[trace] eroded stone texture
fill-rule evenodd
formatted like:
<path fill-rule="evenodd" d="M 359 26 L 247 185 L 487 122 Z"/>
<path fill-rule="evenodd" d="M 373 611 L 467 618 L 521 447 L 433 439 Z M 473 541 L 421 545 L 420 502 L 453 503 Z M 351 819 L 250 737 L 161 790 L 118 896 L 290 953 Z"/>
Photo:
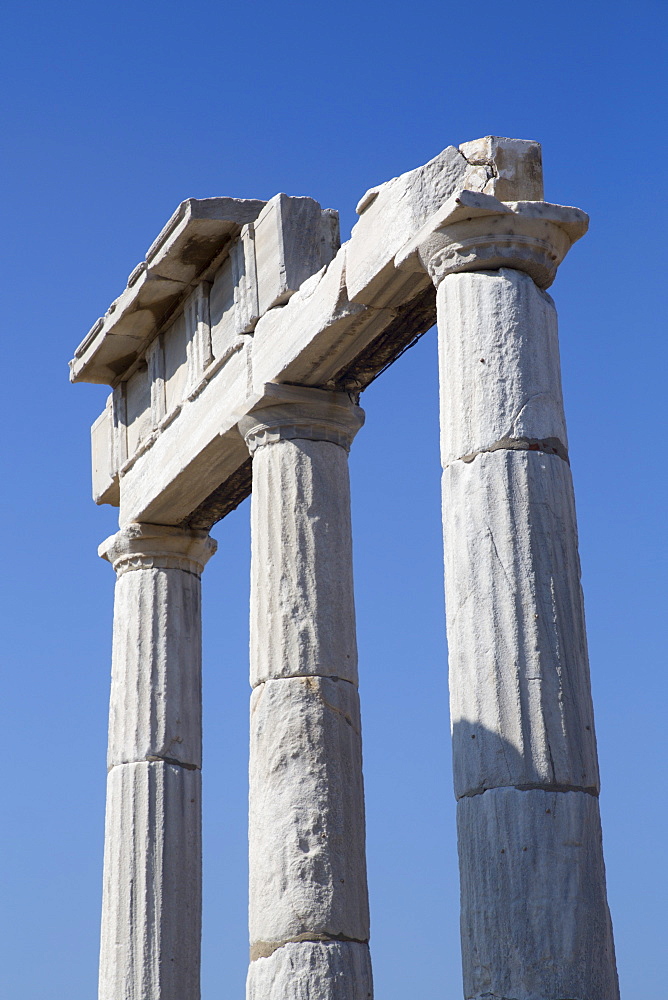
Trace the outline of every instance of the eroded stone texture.
<path fill-rule="evenodd" d="M 457 148 L 449 146 L 425 165 L 394 178 L 366 192 L 357 207 L 359 218 L 346 245 L 346 282 L 350 301 L 383 307 L 401 302 L 405 276 L 395 272 L 393 258 L 397 251 L 420 227 L 432 213 L 458 188 L 471 187 L 480 191 L 489 178 L 484 168 L 473 169 L 473 175 L 467 160 Z"/>
<path fill-rule="evenodd" d="M 550 299 L 535 287 L 547 288 L 570 245 L 586 231 L 588 219 L 580 210 L 531 201 L 504 203 L 489 195 L 462 192 L 437 211 L 395 259 L 399 268 L 425 267 L 437 287 L 440 362 L 444 540 L 455 789 L 458 799 L 462 908 L 462 951 L 466 997 L 511 1000 L 612 1000 L 618 996 L 611 927 L 607 907 L 597 798 L 598 778 L 573 498 L 562 406 L 555 314 Z"/>
<path fill-rule="evenodd" d="M 199 577 L 179 569 L 152 568 L 143 571 L 123 574 L 118 580 L 115 597 L 113 654 L 109 733 L 108 766 L 159 756 L 201 768 L 201 618 Z"/>
<path fill-rule="evenodd" d="M 350 508 L 347 451 L 363 420 L 363 413 L 345 394 L 295 386 L 266 386 L 264 403 L 238 424 L 253 456 L 251 622 L 251 742 L 249 827 L 251 968 L 249 974 L 249 997 L 260 999 L 356 1000 L 371 994 L 367 947 L 369 924 L 364 847 L 364 818 L 350 530 Z"/>
<path fill-rule="evenodd" d="M 258 959 L 250 964 L 247 982 L 247 1000 L 372 1000 L 373 994 L 372 976 L 368 945 L 355 942 L 305 942 L 287 944 L 273 953 L 270 957 Z"/>
<path fill-rule="evenodd" d="M 539 143 L 533 141 L 492 136 L 488 136 L 460 144 L 459 149 L 471 165 L 488 166 L 491 176 L 482 190 L 486 193 L 492 194 L 503 201 L 518 200 L 542 201 L 544 197 L 541 147 Z"/>
<path fill-rule="evenodd" d="M 366 882 L 364 804 L 363 796 L 359 699 L 357 690 L 350 682 L 323 677 L 297 677 L 268 681 L 255 689 L 251 701 L 250 801 L 250 922 L 251 955 L 267 954 L 279 943 L 305 935 L 322 935 L 367 941 L 370 933 Z"/>
<path fill-rule="evenodd" d="M 480 454 L 471 463 L 455 462 L 443 473 L 443 510 L 447 614 L 455 790 L 458 798 L 490 787 L 539 785 L 598 789 L 598 773 L 571 474 L 568 465 L 559 457 L 538 452 L 503 450 Z"/>
<path fill-rule="evenodd" d="M 520 791 L 502 787 L 458 802 L 458 824 L 461 886 L 464 989 L 465 998 L 497 997 L 518 1000 L 615 1000 L 618 994 L 611 923 L 606 898 L 598 798 L 582 792 Z"/>
<path fill-rule="evenodd" d="M 201 659 L 200 573 L 217 546 L 205 532 L 155 525 L 131 524 L 101 544 L 99 553 L 111 562 L 118 576 L 115 593 L 112 688 L 109 723 L 109 771 L 107 791 L 102 927 L 99 1000 L 198 1000 L 201 899 Z"/>
<path fill-rule="evenodd" d="M 256 441 L 253 463 L 251 602 L 251 685 L 255 685 L 269 678 L 303 675 L 334 676 L 357 682 L 357 653 L 353 591 L 349 478 L 346 448 L 362 421 L 362 411 L 341 394 L 299 389 L 310 402 L 295 402 L 266 408 L 244 420 L 243 427 Z M 307 440 L 307 435 L 321 436 L 320 440 Z M 257 441 L 274 441 L 262 447 Z"/>
<path fill-rule="evenodd" d="M 101 944 L 99 1000 L 196 1000 L 199 996 L 199 968 L 201 904 L 201 772 L 160 762 L 141 762 L 115 766 L 108 774 Z"/>
<path fill-rule="evenodd" d="M 115 592 L 112 673 L 109 726 L 108 767 L 131 761 L 161 758 L 192 766 L 201 767 L 201 591 L 200 572 L 215 548 L 215 542 L 204 532 L 159 526 L 133 525 L 102 544 L 100 553 L 113 562 L 118 575 Z"/>
<path fill-rule="evenodd" d="M 516 270 L 502 269 L 498 271 L 454 274 L 441 282 L 437 294 L 441 380 L 441 449 L 443 466 L 491 447 L 529 446 L 539 443 L 542 449 L 566 456 L 567 438 L 563 409 L 556 309 L 549 295 L 539 290 L 529 275 Z"/>

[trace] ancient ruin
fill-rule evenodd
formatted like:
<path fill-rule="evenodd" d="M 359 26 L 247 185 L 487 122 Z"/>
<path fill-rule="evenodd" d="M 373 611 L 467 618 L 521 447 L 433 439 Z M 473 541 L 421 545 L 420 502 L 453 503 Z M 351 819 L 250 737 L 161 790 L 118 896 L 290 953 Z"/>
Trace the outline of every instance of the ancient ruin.
<path fill-rule="evenodd" d="M 583 211 L 544 202 L 540 147 L 534 142 L 488 137 L 446 149 L 429 163 L 366 192 L 350 240 L 340 247 L 337 215 L 309 198 L 278 195 L 268 202 L 217 198 L 183 201 L 128 280 L 127 287 L 92 328 L 71 361 L 71 380 L 109 384 L 113 392 L 92 430 L 94 499 L 119 507 L 120 531 L 99 547 L 116 572 L 99 1000 L 198 1000 L 201 914 L 201 573 L 216 547 L 207 531 L 252 492 L 250 839 L 250 947 L 247 1000 L 368 1000 L 372 997 L 347 454 L 364 421 L 359 393 L 437 320 L 440 357 L 444 545 L 452 725 L 462 899 L 462 945 L 465 997 L 516 1000 L 617 1000 L 618 989 L 601 845 L 597 763 L 571 478 L 562 400 L 555 306 L 546 291 L 568 249 L 588 228 Z"/>

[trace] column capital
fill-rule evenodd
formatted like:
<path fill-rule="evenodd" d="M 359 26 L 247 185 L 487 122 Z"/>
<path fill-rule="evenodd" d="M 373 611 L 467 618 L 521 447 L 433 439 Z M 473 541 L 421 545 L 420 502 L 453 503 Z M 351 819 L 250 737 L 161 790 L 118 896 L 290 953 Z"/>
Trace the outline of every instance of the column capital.
<path fill-rule="evenodd" d="M 329 391 L 310 387 L 269 383 L 264 386 L 263 397 L 253 409 L 238 422 L 238 427 L 252 455 L 258 447 L 283 440 L 302 439 L 331 442 L 339 445 L 348 451 L 354 437 L 364 422 L 364 411 L 352 401 L 347 393 Z"/>
<path fill-rule="evenodd" d="M 119 577 L 127 571 L 155 568 L 168 569 L 176 568 L 200 575 L 209 558 L 215 553 L 218 544 L 203 530 L 193 530 L 172 526 L 137 523 L 130 523 L 102 543 L 97 550 L 100 557 L 110 562 Z"/>
<path fill-rule="evenodd" d="M 579 209 L 536 201 L 503 202 L 490 195 L 463 190 L 453 196 L 429 219 L 418 233 L 394 258 L 397 269 L 417 272 L 426 270 L 437 287 L 446 275 L 460 272 L 512 268 L 529 274 L 539 288 L 546 289 L 553 283 L 558 267 L 574 242 L 587 232 L 589 217 Z"/>

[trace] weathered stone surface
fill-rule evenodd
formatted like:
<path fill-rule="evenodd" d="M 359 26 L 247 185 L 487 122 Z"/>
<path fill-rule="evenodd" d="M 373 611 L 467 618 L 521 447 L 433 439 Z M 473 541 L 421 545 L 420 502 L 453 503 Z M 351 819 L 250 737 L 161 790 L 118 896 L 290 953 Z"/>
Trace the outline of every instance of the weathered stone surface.
<path fill-rule="evenodd" d="M 491 194 L 503 201 L 542 201 L 544 197 L 541 145 L 534 141 L 490 136 L 460 144 L 459 148 L 470 164 L 490 167 L 491 176 L 483 189 L 484 193 Z"/>
<path fill-rule="evenodd" d="M 125 469 L 121 477 L 121 507 L 118 519 L 122 525 L 138 520 L 177 525 L 192 511 L 194 501 L 200 502 L 247 459 L 247 452 L 236 430 L 236 423 L 248 397 L 248 347 L 244 344 L 237 349 L 233 347 L 212 365 L 211 377 L 201 392 L 172 413 L 168 427 L 175 429 L 176 437 L 163 430 L 155 436 L 150 448 L 137 455 L 131 467 Z M 188 441 L 187 449 L 180 448 L 175 442 Z M 226 406 L 223 410 L 215 401 L 226 400 Z"/>
<path fill-rule="evenodd" d="M 353 228 L 350 241 L 346 245 L 346 283 L 350 301 L 379 307 L 394 306 L 406 299 L 403 286 L 407 277 L 395 270 L 393 258 L 403 245 L 416 234 L 432 213 L 458 189 L 468 187 L 481 190 L 488 178 L 484 168 L 479 169 L 478 188 L 471 174 L 468 162 L 456 147 L 450 146 L 426 164 L 367 191 L 358 205 L 359 220 Z"/>
<path fill-rule="evenodd" d="M 458 822 L 461 885 L 464 994 L 466 998 L 498 997 L 519 1000 L 615 1000 L 619 995 L 615 966 L 611 923 L 606 898 L 598 799 L 583 792 L 516 791 L 505 787 L 459 801 Z"/>
<path fill-rule="evenodd" d="M 192 1000 L 199 998 L 199 967 L 201 908 L 201 772 L 160 762 L 142 762 L 115 766 L 108 775 L 103 895 L 99 1000 Z"/>
<path fill-rule="evenodd" d="M 538 452 L 502 450 L 478 455 L 471 463 L 454 462 L 443 473 L 443 510 L 451 711 L 454 745 L 455 794 L 459 797 L 497 786 L 550 786 L 598 789 L 598 773 L 571 474 L 568 465 L 559 457 Z"/>
<path fill-rule="evenodd" d="M 116 506 L 120 503 L 119 481 L 118 472 L 114 458 L 113 396 L 109 394 L 105 408 L 93 424 L 91 428 L 92 486 L 93 501 L 98 504 L 108 503 Z"/>
<path fill-rule="evenodd" d="M 309 675 L 334 676 L 357 682 L 357 652 L 353 590 L 349 479 L 346 449 L 337 443 L 296 438 L 257 447 L 253 460 L 251 599 L 251 682 L 253 686 L 269 678 Z M 272 408 L 268 408 L 266 420 L 270 421 Z"/>
<path fill-rule="evenodd" d="M 563 409 L 556 309 L 550 296 L 539 290 L 529 276 L 516 270 L 504 269 L 494 272 L 463 273 L 449 276 L 440 283 L 437 294 L 441 391 L 441 457 L 444 466 L 460 458 L 491 448 L 541 444 L 542 448 L 566 455 L 567 439 Z"/>
<path fill-rule="evenodd" d="M 116 584 L 109 730 L 108 765 L 159 757 L 201 768 L 201 587 L 199 575 L 176 568 L 147 568 L 122 574 Z"/>
<path fill-rule="evenodd" d="M 346 244 L 338 253 L 330 265 L 305 281 L 284 308 L 271 310 L 258 321 L 253 340 L 253 375 L 255 384 L 276 380 L 318 387 L 326 384 L 392 321 L 394 312 L 349 302 L 345 283 Z"/>
<path fill-rule="evenodd" d="M 528 273 L 541 289 L 546 289 L 554 281 L 558 267 L 573 243 L 587 232 L 589 220 L 587 214 L 576 208 L 541 202 L 521 201 L 503 202 L 491 195 L 465 189 L 457 191 L 432 214 L 415 236 L 402 247 L 395 257 L 396 268 L 408 271 L 427 271 L 436 286 L 446 275 L 462 272 L 513 268 Z"/>
<path fill-rule="evenodd" d="M 319 203 L 308 197 L 290 197 L 279 193 L 267 203 L 253 225 L 258 301 L 258 312 L 260 316 L 274 306 L 284 302 L 312 275 L 328 264 L 338 249 L 332 242 L 331 215 L 324 216 Z"/>
<path fill-rule="evenodd" d="M 355 942 L 304 942 L 286 944 L 267 958 L 261 958 L 251 963 L 247 981 L 247 1000 L 372 1000 L 374 994 L 368 945 Z"/>
<path fill-rule="evenodd" d="M 190 283 L 221 251 L 230 240 L 238 235 L 243 225 L 255 219 L 265 205 L 263 201 L 228 198 L 189 199 L 181 203 L 148 251 L 146 257 L 130 274 L 126 289 L 111 305 L 104 317 L 97 321 L 77 349 L 70 364 L 72 381 L 112 383 L 146 350 L 161 320 L 187 291 Z"/>
<path fill-rule="evenodd" d="M 116 576 L 108 761 L 111 769 L 108 776 L 99 1000 L 145 1000 L 153 997 L 168 1000 L 199 997 L 199 950 L 201 906 L 201 645 L 200 573 L 217 546 L 205 531 L 133 523 L 101 544 L 99 554 L 113 564 Z"/>
<path fill-rule="evenodd" d="M 365 831 L 358 690 L 347 681 L 320 677 L 299 677 L 268 681 L 254 690 L 251 701 L 250 799 L 249 827 L 250 851 L 250 935 L 252 956 L 267 955 L 286 940 L 322 935 L 368 941 L 369 927 L 365 856 Z"/>
<path fill-rule="evenodd" d="M 132 430 L 129 450 L 124 416 L 116 420 L 115 442 L 103 431 L 96 435 L 96 500 L 121 504 L 120 520 L 181 524 L 228 480 L 233 484 L 247 457 L 235 431 L 236 421 L 257 403 L 263 383 L 280 382 L 349 390 L 362 388 L 432 323 L 433 290 L 424 269 L 397 270 L 394 257 L 453 193 L 463 187 L 478 193 L 501 177 L 513 178 L 534 144 L 486 136 L 470 161 L 452 146 L 428 163 L 366 193 L 359 206 L 360 220 L 347 244 L 332 258 L 339 240 L 335 213 L 325 209 L 317 220 L 314 201 L 277 196 L 264 211 L 261 229 L 276 236 L 275 221 L 285 208 L 309 205 L 313 216 L 304 246 L 300 245 L 303 227 L 284 219 L 288 248 L 276 240 L 270 253 L 256 247 L 255 221 L 264 203 L 219 199 L 185 202 L 156 242 L 145 262 L 131 274 L 128 288 L 80 346 L 73 364 L 73 378 L 116 383 L 132 376 L 145 354 L 149 369 L 152 429 L 138 423 Z M 211 330 L 206 330 L 206 308 L 201 309 L 201 322 L 185 324 L 185 340 L 179 316 L 195 300 L 203 306 L 210 287 Z M 298 285 L 292 301 L 261 313 L 260 303 L 283 303 Z M 283 291 L 260 293 L 259 283 L 278 288 Z M 293 273 L 280 279 L 281 260 Z M 243 336 L 257 324 L 254 339 Z M 99 452 L 106 444 L 112 453 L 105 457 Z M 194 256 L 188 249 L 192 234 Z"/>

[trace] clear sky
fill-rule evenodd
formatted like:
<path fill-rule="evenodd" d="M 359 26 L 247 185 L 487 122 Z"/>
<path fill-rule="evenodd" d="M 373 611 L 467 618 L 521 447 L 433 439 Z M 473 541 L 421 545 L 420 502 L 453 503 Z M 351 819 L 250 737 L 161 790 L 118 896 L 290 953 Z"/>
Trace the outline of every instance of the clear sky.
<path fill-rule="evenodd" d="M 354 205 L 367 188 L 430 159 L 444 147 L 490 133 L 542 141 L 547 199 L 590 212 L 591 233 L 571 251 L 551 291 L 559 309 L 564 385 L 577 504 L 603 787 L 601 802 L 610 899 L 624 1000 L 663 995 L 668 931 L 666 760 L 666 324 L 663 238 L 666 232 L 666 5 L 662 2 L 532 2 L 457 4 L 443 0 L 253 3 L 122 0 L 105 4 L 7 1 L 2 18 L 3 381 L 2 724 L 0 995 L 8 1000 L 90 1000 L 96 991 L 113 573 L 95 554 L 98 543 L 115 530 L 115 511 L 90 501 L 89 426 L 104 405 L 105 387 L 67 384 L 67 360 L 182 199 L 215 195 L 268 198 L 279 191 L 309 195 L 340 211 L 344 239 L 354 220 Z M 435 335 L 432 331 L 363 395 L 368 422 L 353 446 L 351 461 L 374 966 L 378 1000 L 461 997 L 457 871 L 448 723 L 440 526 Z M 241 999 L 247 959 L 246 838 L 248 502 L 213 530 L 220 547 L 204 574 L 205 794 L 205 907 L 203 1000 Z"/>

